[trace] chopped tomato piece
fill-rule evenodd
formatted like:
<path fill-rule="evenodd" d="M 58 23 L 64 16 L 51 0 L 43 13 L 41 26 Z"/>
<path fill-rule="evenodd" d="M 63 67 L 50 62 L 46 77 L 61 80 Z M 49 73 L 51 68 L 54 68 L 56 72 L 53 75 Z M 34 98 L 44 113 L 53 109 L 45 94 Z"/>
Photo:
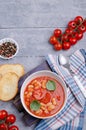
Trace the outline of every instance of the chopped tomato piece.
<path fill-rule="evenodd" d="M 29 101 L 31 102 L 36 99 L 32 96 L 30 96 L 30 100 Z"/>
<path fill-rule="evenodd" d="M 35 92 L 34 90 L 33 97 L 36 98 L 37 100 L 41 100 L 44 96 L 45 97 L 46 92 L 47 91 L 41 88 L 37 89 Z"/>
<path fill-rule="evenodd" d="M 60 96 L 57 96 L 57 100 L 60 101 Z"/>
<path fill-rule="evenodd" d="M 46 104 L 47 103 L 49 103 L 51 99 L 51 95 L 50 92 L 47 92 L 45 96 L 41 101 Z"/>

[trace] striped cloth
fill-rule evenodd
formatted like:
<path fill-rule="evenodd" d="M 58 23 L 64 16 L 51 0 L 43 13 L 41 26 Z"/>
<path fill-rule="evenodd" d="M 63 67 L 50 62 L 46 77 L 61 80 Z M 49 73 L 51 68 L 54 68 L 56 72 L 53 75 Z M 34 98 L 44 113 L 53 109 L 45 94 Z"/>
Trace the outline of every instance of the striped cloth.
<path fill-rule="evenodd" d="M 86 105 L 85 101 L 86 101 L 83 95 L 78 86 L 74 80 L 73 78 L 68 71 L 68 70 L 63 67 L 59 65 L 58 58 L 58 56 L 48 55 L 46 58 L 47 61 L 53 72 L 54 72 L 60 75 L 67 84 L 68 86 L 68 96 L 66 105 L 62 111 L 59 114 L 52 118 L 43 120 L 40 121 L 35 128 L 35 130 L 82 130 L 83 128 L 84 117 L 86 113 Z M 86 67 L 85 60 L 83 56 L 80 51 L 81 50 L 77 50 L 70 58 L 70 63 L 72 71 L 77 75 L 79 79 L 85 88 L 86 90 Z"/>

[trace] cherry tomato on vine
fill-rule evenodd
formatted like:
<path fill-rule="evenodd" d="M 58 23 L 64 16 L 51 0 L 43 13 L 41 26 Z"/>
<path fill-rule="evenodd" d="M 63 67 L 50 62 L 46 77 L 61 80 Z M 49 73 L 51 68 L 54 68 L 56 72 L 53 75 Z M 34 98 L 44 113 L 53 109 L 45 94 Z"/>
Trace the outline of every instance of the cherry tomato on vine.
<path fill-rule="evenodd" d="M 75 37 L 71 37 L 69 40 L 69 41 L 71 44 L 72 45 L 76 44 L 77 43 L 77 39 Z"/>
<path fill-rule="evenodd" d="M 20 129 L 16 126 L 14 125 L 10 127 L 9 130 L 18 130 Z"/>
<path fill-rule="evenodd" d="M 77 32 L 77 38 L 76 36 L 77 40 L 78 40 L 82 39 L 83 35 L 83 33 L 81 32 Z"/>
<path fill-rule="evenodd" d="M 16 120 L 16 118 L 14 114 L 9 114 L 6 119 L 6 123 L 10 125 L 11 124 L 13 124 Z"/>
<path fill-rule="evenodd" d="M 83 22 L 83 24 L 86 28 L 86 18 Z"/>
<path fill-rule="evenodd" d="M 53 45 L 57 43 L 57 38 L 55 36 L 51 36 L 49 40 L 52 45 L 53 43 Z"/>
<path fill-rule="evenodd" d="M 72 37 L 77 39 L 77 34 L 78 36 L 77 32 L 78 31 L 74 32 L 73 32 L 71 36 Z"/>
<path fill-rule="evenodd" d="M 62 40 L 63 42 L 68 41 L 68 39 L 69 35 L 65 33 L 62 35 Z"/>
<path fill-rule="evenodd" d="M 57 37 L 61 36 L 62 32 L 60 29 L 55 29 L 54 32 L 54 36 Z"/>
<path fill-rule="evenodd" d="M 74 21 L 75 21 L 78 26 L 82 21 L 83 23 L 83 18 L 80 16 L 76 16 L 78 17 L 75 17 Z"/>
<path fill-rule="evenodd" d="M 68 27 L 74 29 L 76 28 L 76 22 L 75 21 L 71 21 L 68 23 Z"/>
<path fill-rule="evenodd" d="M 70 48 L 71 46 L 70 42 L 65 42 L 61 45 L 63 45 L 63 49 L 66 50 Z"/>
<path fill-rule="evenodd" d="M 62 50 L 62 44 L 60 43 L 58 43 L 54 45 L 54 49 L 57 50 Z"/>
<path fill-rule="evenodd" d="M 84 18 L 82 16 L 78 16 L 74 18 L 74 20 L 69 21 L 68 25 L 66 29 L 62 35 L 62 31 L 59 29 L 58 28 L 54 30 L 54 32 L 53 36 L 50 37 L 50 43 L 54 45 L 54 49 L 57 50 L 62 50 L 62 49 L 66 50 L 70 48 L 72 44 L 73 45 L 76 44 L 78 40 L 82 39 L 83 35 L 83 34 L 86 30 L 86 19 L 82 19 Z"/>
<path fill-rule="evenodd" d="M 0 120 L 3 120 L 4 119 L 8 116 L 8 112 L 5 110 L 1 110 L 0 113 Z"/>
<path fill-rule="evenodd" d="M 73 33 L 73 29 L 71 28 L 67 28 L 65 31 L 65 32 L 67 35 L 71 35 Z"/>
<path fill-rule="evenodd" d="M 82 32 L 83 34 L 86 30 L 86 27 L 83 25 L 82 25 L 78 27 L 78 30 Z"/>
<path fill-rule="evenodd" d="M 7 124 L 3 123 L 4 124 L 0 124 L 0 130 L 8 130 L 8 128 Z"/>

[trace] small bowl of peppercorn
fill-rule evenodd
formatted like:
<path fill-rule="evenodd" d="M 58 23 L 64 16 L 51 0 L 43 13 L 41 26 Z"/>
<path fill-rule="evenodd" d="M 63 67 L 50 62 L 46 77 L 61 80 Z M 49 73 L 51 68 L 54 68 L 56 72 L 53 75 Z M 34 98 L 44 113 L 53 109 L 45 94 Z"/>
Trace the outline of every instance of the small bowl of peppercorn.
<path fill-rule="evenodd" d="M 1 40 L 0 41 L 0 58 L 7 59 L 14 58 L 12 57 L 16 56 L 17 52 L 18 54 L 19 48 L 19 47 L 16 41 L 10 38 L 5 38 Z"/>

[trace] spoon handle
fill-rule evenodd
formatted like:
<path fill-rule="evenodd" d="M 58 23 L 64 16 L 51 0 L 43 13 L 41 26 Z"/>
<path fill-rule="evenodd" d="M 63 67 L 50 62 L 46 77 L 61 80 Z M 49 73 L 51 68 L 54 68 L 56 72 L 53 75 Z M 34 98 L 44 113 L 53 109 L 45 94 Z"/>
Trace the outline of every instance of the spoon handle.
<path fill-rule="evenodd" d="M 86 98 L 86 91 L 84 87 L 76 75 L 72 76 L 74 77 L 74 79 L 78 85 L 85 98 Z"/>

